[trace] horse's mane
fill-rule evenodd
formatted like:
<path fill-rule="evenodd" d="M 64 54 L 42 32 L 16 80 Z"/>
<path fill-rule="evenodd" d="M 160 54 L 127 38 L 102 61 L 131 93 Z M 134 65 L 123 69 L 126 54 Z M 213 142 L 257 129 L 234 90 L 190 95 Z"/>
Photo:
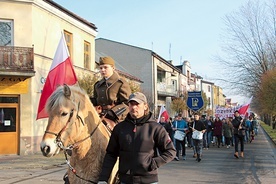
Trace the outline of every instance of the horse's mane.
<path fill-rule="evenodd" d="M 56 88 L 56 89 L 51 95 L 47 101 L 46 105 L 46 109 L 49 114 L 52 113 L 59 113 L 59 111 L 60 107 L 64 106 L 65 107 L 69 107 L 72 102 L 82 104 L 84 104 L 86 98 L 89 99 L 88 95 L 87 94 L 83 89 L 76 85 L 71 86 L 67 86 L 70 88 L 70 96 L 66 96 L 65 88 L 63 85 Z"/>

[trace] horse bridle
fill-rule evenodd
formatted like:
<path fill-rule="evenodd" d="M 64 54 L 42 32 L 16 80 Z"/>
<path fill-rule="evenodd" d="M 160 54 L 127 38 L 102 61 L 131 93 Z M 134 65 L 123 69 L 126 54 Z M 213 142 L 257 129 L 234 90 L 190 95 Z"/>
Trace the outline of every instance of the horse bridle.
<path fill-rule="evenodd" d="M 56 136 L 56 138 L 55 142 L 60 149 L 66 150 L 71 149 L 69 150 L 73 149 L 74 146 L 73 145 L 78 143 L 79 142 L 85 141 L 83 140 L 79 141 L 67 147 L 64 147 L 64 145 L 62 141 L 61 140 L 61 135 L 65 130 L 68 127 L 66 126 L 70 123 L 72 116 L 73 118 L 74 109 L 75 108 L 71 109 L 69 117 L 67 122 L 63 128 L 59 131 L 59 133 L 55 134 L 57 133 L 51 132 L 46 130 L 45 133 L 51 134 Z M 80 102 L 78 104 L 78 111 L 76 116 L 82 123 L 84 126 L 84 123 L 82 119 L 78 114 L 79 110 Z"/>
<path fill-rule="evenodd" d="M 74 109 L 72 109 L 69 116 L 68 120 L 64 127 L 58 132 L 60 133 L 56 133 L 49 131 L 46 130 L 45 133 L 51 134 L 56 136 L 55 142 L 59 148 L 64 150 L 65 149 L 65 150 L 68 149 L 68 148 L 69 147 L 65 148 L 63 143 L 61 140 L 61 135 L 65 130 L 66 129 L 68 124 L 70 123 L 71 119 L 73 116 Z M 77 116 L 78 118 L 78 115 Z"/>
<path fill-rule="evenodd" d="M 69 117 L 67 122 L 63 128 L 58 132 L 60 133 L 56 133 L 49 131 L 46 130 L 45 133 L 51 134 L 56 136 L 55 142 L 59 148 L 63 150 L 65 155 L 66 163 L 71 171 L 75 174 L 78 178 L 91 183 L 97 184 L 97 182 L 83 178 L 79 176 L 74 168 L 70 163 L 69 159 L 68 158 L 68 151 L 72 151 L 72 149 L 76 147 L 81 143 L 91 137 L 95 132 L 101 123 L 101 118 L 99 121 L 97 125 L 94 129 L 90 134 L 90 135 L 81 140 L 74 143 L 66 147 L 64 147 L 64 145 L 61 139 L 61 135 L 65 130 L 70 122 L 72 117 L 73 117 L 74 109 L 71 109 Z M 77 113 L 76 117 L 81 121 L 84 126 L 84 123 L 81 117 Z M 78 106 L 78 108 L 80 104 L 79 102 Z"/>

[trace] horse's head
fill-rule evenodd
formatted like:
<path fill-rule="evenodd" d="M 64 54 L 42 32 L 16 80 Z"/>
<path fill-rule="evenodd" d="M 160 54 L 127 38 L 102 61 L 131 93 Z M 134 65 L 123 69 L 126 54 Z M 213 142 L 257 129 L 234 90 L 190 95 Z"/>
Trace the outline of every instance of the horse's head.
<path fill-rule="evenodd" d="M 83 114 L 80 109 L 85 109 L 85 104 L 88 98 L 86 94 L 79 87 L 75 86 L 70 86 L 64 85 L 58 87 L 49 98 L 47 101 L 46 108 L 49 116 L 48 123 L 44 136 L 40 145 L 43 155 L 49 157 L 53 156 L 58 153 L 59 153 L 60 149 L 67 149 L 70 144 L 74 144 L 83 134 L 87 134 L 87 126 L 85 123 L 84 125 Z"/>

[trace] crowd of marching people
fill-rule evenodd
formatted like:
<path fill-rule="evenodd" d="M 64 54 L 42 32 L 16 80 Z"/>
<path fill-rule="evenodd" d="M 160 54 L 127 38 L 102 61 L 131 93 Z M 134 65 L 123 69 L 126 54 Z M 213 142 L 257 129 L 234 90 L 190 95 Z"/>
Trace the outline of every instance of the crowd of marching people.
<path fill-rule="evenodd" d="M 235 152 L 234 155 L 235 158 L 244 157 L 244 144 L 251 143 L 258 134 L 259 122 L 258 124 L 257 118 L 253 112 L 249 116 L 241 117 L 238 111 L 235 110 L 234 117 L 228 117 L 224 118 L 208 116 L 201 116 L 201 118 L 195 119 L 198 114 L 196 114 L 192 117 L 183 118 L 181 114 L 176 115 L 174 119 L 170 118 L 169 121 L 165 122 L 165 118 L 161 116 L 161 124 L 165 127 L 174 143 L 175 147 L 177 151 L 175 159 L 177 162 L 181 159 L 186 160 L 186 148 L 193 149 L 194 153 L 193 156 L 196 160 L 200 162 L 202 153 L 202 149 L 207 150 L 212 147 L 223 148 L 230 149 L 228 148 L 234 147 Z M 194 127 L 196 123 L 194 122 L 200 122 L 204 125 L 199 128 L 202 133 L 202 140 L 199 141 L 192 138 L 194 130 L 196 130 Z M 180 130 L 184 135 L 182 140 L 175 136 L 176 130 L 178 135 Z M 240 143 L 240 155 L 238 148 Z"/>
<path fill-rule="evenodd" d="M 95 83 L 93 96 L 89 98 L 102 120 L 104 124 L 111 134 L 103 161 L 102 169 L 98 179 L 98 184 L 106 184 L 110 177 L 116 162 L 119 157 L 119 168 L 118 172 L 120 183 L 157 183 L 158 179 L 158 168 L 172 160 L 186 160 L 186 148 L 193 148 L 193 156 L 197 162 L 201 162 L 202 158 L 202 153 L 204 149 L 209 149 L 211 145 L 216 146 L 220 148 L 224 146 L 229 149 L 230 147 L 235 146 L 234 158 L 244 157 L 244 143 L 251 143 L 258 132 L 258 123 L 253 113 L 247 118 L 241 118 L 238 111 L 235 111 L 234 118 L 229 117 L 225 118 L 200 116 L 198 113 L 194 113 L 192 117 L 183 118 L 182 114 L 178 114 L 174 119 L 168 118 L 168 114 L 157 120 L 158 124 L 153 118 L 153 114 L 150 110 L 146 96 L 140 92 L 131 93 L 130 85 L 122 78 L 118 74 L 115 70 L 115 62 L 110 56 L 99 58 L 99 68 L 102 78 Z M 148 162 L 143 162 L 148 159 Z"/>
<path fill-rule="evenodd" d="M 98 179 L 98 184 L 107 184 L 117 160 L 119 160 L 119 167 L 118 171 L 119 181 L 116 177 L 115 180 L 121 183 L 158 183 L 158 168 L 172 160 L 186 160 L 186 148 L 193 148 L 193 156 L 199 163 L 202 159 L 202 153 L 204 149 L 209 149 L 211 145 L 216 146 L 220 148 L 224 146 L 229 149 L 230 147 L 235 146 L 234 158 L 244 157 L 244 143 L 250 143 L 254 140 L 254 136 L 258 134 L 258 122 L 253 113 L 247 118 L 241 118 L 238 111 L 235 111 L 234 118 L 229 117 L 225 118 L 200 116 L 198 113 L 194 113 L 192 117 L 183 118 L 182 114 L 178 114 L 174 119 L 166 117 L 161 117 L 158 125 L 153 118 L 153 114 L 150 110 L 146 96 L 140 92 L 131 93 L 130 87 L 126 81 L 119 76 L 115 69 L 115 62 L 111 57 L 100 57 L 99 64 L 99 68 L 102 78 L 94 84 L 94 94 L 90 99 L 106 127 L 111 133 L 110 139 L 108 143 L 102 165 L 102 169 Z M 238 147 L 240 143 L 240 154 Z M 148 162 L 143 161 L 148 160 Z"/>

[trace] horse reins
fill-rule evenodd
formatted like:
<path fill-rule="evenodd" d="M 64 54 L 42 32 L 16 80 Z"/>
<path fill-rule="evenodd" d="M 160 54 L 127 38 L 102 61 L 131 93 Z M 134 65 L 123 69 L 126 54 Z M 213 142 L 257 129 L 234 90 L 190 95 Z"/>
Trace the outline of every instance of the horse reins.
<path fill-rule="evenodd" d="M 72 171 L 73 174 L 75 174 L 75 176 L 82 180 L 84 180 L 84 181 L 92 183 L 97 184 L 97 182 L 90 180 L 84 178 L 79 176 L 77 173 L 76 169 L 70 164 L 70 160 L 68 159 L 68 155 L 67 150 L 71 150 L 76 147 L 78 146 L 75 146 L 81 143 L 92 136 L 95 132 L 101 123 L 101 119 L 100 119 L 97 125 L 94 129 L 90 134 L 90 135 L 83 139 L 69 146 L 65 149 L 64 148 L 64 153 L 66 161 L 66 163 L 71 171 Z"/>
<path fill-rule="evenodd" d="M 64 145 L 60 138 L 62 133 L 64 132 L 67 127 L 68 124 L 70 123 L 71 119 L 73 116 L 74 109 L 72 109 L 70 113 L 70 115 L 66 124 L 58 133 L 51 132 L 46 130 L 45 133 L 51 134 L 56 136 L 56 138 L 55 142 L 60 149 L 64 150 L 65 160 L 66 158 L 66 163 L 71 171 L 75 174 L 76 178 L 77 176 L 78 178 L 91 183 L 97 184 L 97 182 L 83 178 L 78 175 L 76 170 L 70 163 L 69 158 L 68 160 L 68 155 L 67 151 L 70 150 L 70 151 L 74 148 L 78 146 L 78 145 L 86 140 L 91 137 L 95 132 L 101 123 L 102 122 L 101 119 L 99 121 L 97 125 L 94 129 L 90 134 L 90 135 L 81 140 L 74 143 L 66 147 L 64 147 Z M 77 113 L 76 117 L 81 121 L 84 126 L 84 123 L 81 117 Z M 79 103 L 78 106 L 80 105 Z"/>
<path fill-rule="evenodd" d="M 72 171 L 73 174 L 80 179 L 84 180 L 84 181 L 92 183 L 97 184 L 97 182 L 83 178 L 78 175 L 76 169 L 70 164 L 70 160 L 68 159 L 68 155 L 67 150 L 71 150 L 75 147 L 77 147 L 74 145 L 77 145 L 89 138 L 92 137 L 92 136 L 95 132 L 101 123 L 101 119 L 100 119 L 97 125 L 94 130 L 90 133 L 90 135 L 83 139 L 77 142 L 72 145 L 68 146 L 68 147 L 65 151 L 64 149 L 65 160 L 66 158 L 66 163 L 71 171 Z"/>

